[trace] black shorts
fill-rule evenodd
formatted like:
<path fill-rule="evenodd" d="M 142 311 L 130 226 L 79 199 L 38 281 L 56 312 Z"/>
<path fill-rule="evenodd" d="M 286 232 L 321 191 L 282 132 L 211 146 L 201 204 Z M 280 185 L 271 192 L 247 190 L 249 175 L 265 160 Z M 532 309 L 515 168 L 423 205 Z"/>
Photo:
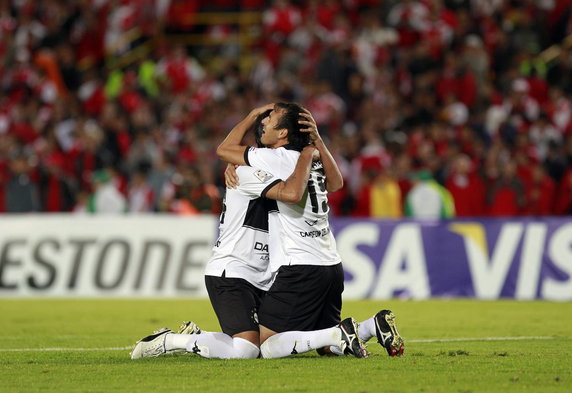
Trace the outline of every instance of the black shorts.
<path fill-rule="evenodd" d="M 205 276 L 205 282 L 206 286 L 212 306 L 216 314 L 223 332 L 230 336 L 247 331 L 258 331 L 258 309 L 262 299 L 266 292 L 257 288 L 247 281 L 239 278 L 225 278 L 223 272 L 223 277 Z"/>
<path fill-rule="evenodd" d="M 328 328 L 334 326 L 340 322 L 342 301 L 342 294 L 344 287 L 344 276 L 342 263 L 331 266 L 296 265 L 280 267 L 274 283 L 264 298 L 259 310 L 260 324 L 276 332 L 281 332 L 297 330 L 306 331 Z"/>

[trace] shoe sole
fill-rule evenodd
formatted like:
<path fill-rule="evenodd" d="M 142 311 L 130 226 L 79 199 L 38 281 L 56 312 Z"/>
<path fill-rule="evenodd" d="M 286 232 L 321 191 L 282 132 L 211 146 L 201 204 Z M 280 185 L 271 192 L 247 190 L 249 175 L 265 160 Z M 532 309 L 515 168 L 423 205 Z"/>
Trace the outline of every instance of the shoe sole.
<path fill-rule="evenodd" d="M 400 335 L 396 327 L 395 318 L 396 320 L 395 316 L 392 312 L 385 315 L 385 319 L 391 331 L 392 335 L 392 341 L 390 345 L 390 352 L 389 354 L 391 357 L 402 356 L 404 352 L 404 340 Z"/>
<path fill-rule="evenodd" d="M 190 321 L 184 321 L 181 325 L 178 331 L 178 334 L 200 334 L 201 330 L 194 322 Z"/>

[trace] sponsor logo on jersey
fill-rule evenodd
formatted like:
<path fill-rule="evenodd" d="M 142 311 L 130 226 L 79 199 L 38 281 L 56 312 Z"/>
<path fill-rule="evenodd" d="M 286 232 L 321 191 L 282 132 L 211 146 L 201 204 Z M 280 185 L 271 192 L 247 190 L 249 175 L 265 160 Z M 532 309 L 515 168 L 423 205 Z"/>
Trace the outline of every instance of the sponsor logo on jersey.
<path fill-rule="evenodd" d="M 305 232 L 300 232 L 300 236 L 304 238 L 307 237 L 315 238 L 325 236 L 329 234 L 330 233 L 330 229 L 331 228 L 327 227 L 320 230 Z"/>
<path fill-rule="evenodd" d="M 254 249 L 258 251 L 263 251 L 268 252 L 268 245 L 260 242 L 255 242 L 255 244 Z"/>
<path fill-rule="evenodd" d="M 254 172 L 254 174 L 262 183 L 268 182 L 267 181 L 273 177 L 273 175 L 263 170 L 262 170 L 259 169 Z"/>

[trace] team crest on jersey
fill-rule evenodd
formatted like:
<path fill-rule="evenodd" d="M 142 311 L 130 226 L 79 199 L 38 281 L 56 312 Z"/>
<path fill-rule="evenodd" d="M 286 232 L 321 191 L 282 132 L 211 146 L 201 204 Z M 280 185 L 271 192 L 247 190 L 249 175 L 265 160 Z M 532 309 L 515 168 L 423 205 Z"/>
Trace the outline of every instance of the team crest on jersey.
<path fill-rule="evenodd" d="M 262 170 L 259 169 L 254 172 L 254 174 L 262 183 L 268 182 L 267 181 L 273 177 L 273 175 L 263 170 Z"/>

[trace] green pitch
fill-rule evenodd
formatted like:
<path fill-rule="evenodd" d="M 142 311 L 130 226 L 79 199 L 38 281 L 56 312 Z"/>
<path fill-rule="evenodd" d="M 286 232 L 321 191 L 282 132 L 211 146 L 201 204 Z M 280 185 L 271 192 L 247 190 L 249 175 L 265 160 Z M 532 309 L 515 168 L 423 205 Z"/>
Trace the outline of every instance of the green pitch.
<path fill-rule="evenodd" d="M 285 359 L 263 360 L 211 360 L 189 355 L 182 355 L 132 361 L 129 357 L 129 347 L 138 339 L 163 326 L 176 329 L 182 320 L 193 319 L 203 330 L 218 330 L 218 324 L 207 300 L 10 300 L 2 299 L 0 305 L 0 392 L 169 392 L 226 392 L 369 392 L 572 392 L 572 303 L 498 301 L 482 302 L 465 300 L 445 301 L 365 301 L 344 303 L 343 314 L 361 320 L 368 318 L 381 308 L 391 308 L 396 315 L 399 329 L 406 340 L 405 357 L 389 358 L 379 345 L 371 340 L 368 346 L 371 356 L 366 360 L 351 357 L 325 358 L 309 353 Z"/>

